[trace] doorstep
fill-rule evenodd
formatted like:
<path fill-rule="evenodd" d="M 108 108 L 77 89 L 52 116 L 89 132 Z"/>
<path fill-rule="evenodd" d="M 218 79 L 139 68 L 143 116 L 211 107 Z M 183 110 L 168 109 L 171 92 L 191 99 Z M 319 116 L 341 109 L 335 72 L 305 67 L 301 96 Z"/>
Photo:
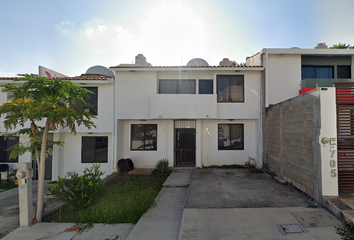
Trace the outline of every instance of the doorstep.
<path fill-rule="evenodd" d="M 151 175 L 151 173 L 156 169 L 135 169 L 131 171 L 127 174 L 130 175 Z"/>

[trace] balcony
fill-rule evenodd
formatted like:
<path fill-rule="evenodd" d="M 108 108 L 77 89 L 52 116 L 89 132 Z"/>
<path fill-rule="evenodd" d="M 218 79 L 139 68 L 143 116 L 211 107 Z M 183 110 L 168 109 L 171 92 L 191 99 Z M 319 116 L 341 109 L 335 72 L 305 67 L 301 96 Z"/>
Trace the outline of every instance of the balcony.
<path fill-rule="evenodd" d="M 333 83 L 336 82 L 354 82 L 354 79 L 338 78 L 328 78 L 324 79 L 320 78 L 309 78 L 301 80 L 301 89 L 307 88 L 326 87 L 333 87 Z"/>
<path fill-rule="evenodd" d="M 214 118 L 218 117 L 217 116 L 217 96 L 215 95 L 184 94 L 157 94 L 150 97 L 150 118 L 155 119 L 161 118 L 168 119 L 174 119 L 176 118 L 183 119 Z"/>

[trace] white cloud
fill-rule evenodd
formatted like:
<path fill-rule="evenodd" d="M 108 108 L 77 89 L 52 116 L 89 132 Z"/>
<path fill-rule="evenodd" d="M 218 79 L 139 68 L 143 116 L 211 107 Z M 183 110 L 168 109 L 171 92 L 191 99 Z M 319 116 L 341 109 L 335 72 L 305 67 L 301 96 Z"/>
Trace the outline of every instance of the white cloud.
<path fill-rule="evenodd" d="M 68 21 L 64 21 L 59 24 L 56 24 L 55 27 L 60 33 L 64 35 L 67 34 L 71 33 L 74 23 L 73 21 L 72 23 Z"/>
<path fill-rule="evenodd" d="M 62 25 L 74 25 L 74 22 L 72 22 L 72 23 L 68 21 L 65 21 L 60 23 Z"/>

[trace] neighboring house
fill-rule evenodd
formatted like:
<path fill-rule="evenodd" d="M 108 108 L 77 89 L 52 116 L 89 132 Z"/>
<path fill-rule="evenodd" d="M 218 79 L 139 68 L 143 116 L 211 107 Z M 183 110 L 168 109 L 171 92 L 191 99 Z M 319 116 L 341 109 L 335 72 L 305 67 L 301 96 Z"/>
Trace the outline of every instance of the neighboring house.
<path fill-rule="evenodd" d="M 264 138 L 264 150 L 262 159 L 268 168 L 276 174 L 295 184 L 300 189 L 319 200 L 323 195 L 334 196 L 344 192 L 354 192 L 354 143 L 353 139 L 354 119 L 354 86 L 353 82 L 354 64 L 354 49 L 329 49 L 323 44 L 319 44 L 313 49 L 301 49 L 297 48 L 285 49 L 264 49 L 260 52 L 246 59 L 246 65 L 251 66 L 264 66 L 264 71 L 262 77 L 263 86 L 262 91 L 264 106 L 262 126 Z"/>
<path fill-rule="evenodd" d="M 62 79 L 67 80 L 86 88 L 96 94 L 91 94 L 88 100 L 91 104 L 96 105 L 94 108 L 83 110 L 92 112 L 98 118 L 93 120 L 97 128 L 90 129 L 80 126 L 76 128 L 77 134 L 71 134 L 69 130 L 60 128 L 56 131 L 50 133 L 50 137 L 57 141 L 59 140 L 64 142 L 64 147 L 55 146 L 53 150 L 53 155 L 49 155 L 46 161 L 46 171 L 45 178 L 49 180 L 64 176 L 71 171 L 81 172 L 92 163 L 97 162 L 102 164 L 102 170 L 109 174 L 115 169 L 115 162 L 113 161 L 114 123 L 114 74 L 106 68 L 100 66 L 96 66 L 89 69 L 86 73 L 79 77 L 59 77 Z M 1 136 L 5 131 L 3 125 L 0 125 L 0 163 L 9 163 L 10 167 L 16 168 L 18 163 L 31 161 L 32 153 L 27 153 L 15 159 L 9 159 L 9 152 L 3 150 L 12 146 L 20 141 L 24 142 L 29 141 L 28 137 L 23 135 L 18 137 L 5 138 Z M 14 82 L 14 78 L 7 78 L 1 77 L 0 84 L 4 84 L 8 83 L 15 84 L 22 84 L 21 81 Z M 0 105 L 11 98 L 7 93 L 0 92 Z M 37 177 L 36 165 L 34 162 L 34 177 Z M 0 116 L 1 124 L 4 120 L 5 116 Z M 57 74 L 52 72 L 45 70 L 52 75 Z M 19 130 L 18 127 L 15 131 Z"/>
<path fill-rule="evenodd" d="M 265 69 L 263 79 L 265 83 L 263 90 L 265 93 L 265 108 L 272 104 L 276 104 L 285 100 L 298 96 L 299 94 L 310 90 L 316 88 L 316 83 L 318 87 L 332 87 L 334 82 L 342 82 L 351 81 L 354 70 L 354 49 L 328 49 L 326 45 L 319 44 L 313 49 L 287 48 L 265 48 L 260 52 L 246 59 L 246 65 L 251 66 L 263 66 Z"/>

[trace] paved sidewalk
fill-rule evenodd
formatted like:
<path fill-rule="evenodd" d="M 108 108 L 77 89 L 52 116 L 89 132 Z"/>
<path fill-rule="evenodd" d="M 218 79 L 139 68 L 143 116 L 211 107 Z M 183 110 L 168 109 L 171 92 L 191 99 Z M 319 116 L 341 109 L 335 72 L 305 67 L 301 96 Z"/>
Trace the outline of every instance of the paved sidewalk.
<path fill-rule="evenodd" d="M 149 209 L 140 219 L 126 240 L 151 240 L 162 239 L 166 240 L 171 239 L 177 239 L 179 234 L 183 211 L 188 192 L 189 185 L 193 170 L 180 169 L 182 170 L 175 169 L 163 185 L 163 188 L 155 199 L 155 206 Z"/>
<path fill-rule="evenodd" d="M 106 239 L 113 240 L 124 240 L 134 227 L 134 224 L 118 224 L 114 225 L 104 224 L 94 224 L 93 227 L 88 229 L 81 232 L 73 231 L 64 231 L 71 228 L 76 225 L 72 223 L 38 223 L 32 226 L 24 226 L 20 227 L 13 232 L 6 236 L 3 240 L 32 240 L 44 238 L 48 240 L 101 240 Z"/>

